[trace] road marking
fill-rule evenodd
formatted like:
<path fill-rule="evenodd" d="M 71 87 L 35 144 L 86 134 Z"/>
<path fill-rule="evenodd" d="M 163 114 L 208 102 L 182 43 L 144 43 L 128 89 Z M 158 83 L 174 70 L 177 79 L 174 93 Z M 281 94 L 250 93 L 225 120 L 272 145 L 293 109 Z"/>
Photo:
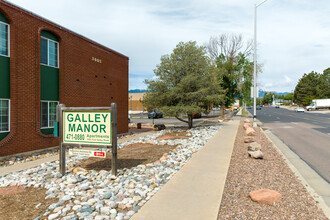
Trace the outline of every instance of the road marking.
<path fill-rule="evenodd" d="M 281 118 L 277 117 L 275 118 L 279 119 Z"/>
<path fill-rule="evenodd" d="M 327 124 L 330 124 L 330 122 L 329 122 L 318 120 L 313 119 L 309 118 L 302 118 L 294 115 L 288 114 L 283 114 L 277 113 L 277 114 L 289 116 L 296 118 L 308 120 L 312 121 L 319 122 Z"/>
<path fill-rule="evenodd" d="M 294 128 L 291 126 L 283 126 L 280 128 L 286 128 L 284 129 L 289 128 Z"/>

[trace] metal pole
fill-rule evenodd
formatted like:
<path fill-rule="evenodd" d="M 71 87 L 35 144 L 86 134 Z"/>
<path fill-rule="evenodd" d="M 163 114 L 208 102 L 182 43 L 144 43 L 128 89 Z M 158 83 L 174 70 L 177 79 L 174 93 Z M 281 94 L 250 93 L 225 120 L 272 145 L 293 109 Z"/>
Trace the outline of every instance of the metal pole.
<path fill-rule="evenodd" d="M 66 107 L 65 106 L 64 104 L 60 104 L 56 106 L 57 112 L 57 118 L 59 130 L 59 137 L 60 141 L 59 150 L 59 170 L 62 175 L 65 175 L 66 171 L 66 166 L 65 162 L 66 158 L 66 148 L 64 144 L 63 143 L 63 127 L 62 108 Z"/>
<path fill-rule="evenodd" d="M 116 103 L 111 103 L 112 125 L 112 149 L 111 166 L 111 171 L 112 175 L 117 175 L 117 107 Z"/>
<path fill-rule="evenodd" d="M 256 114 L 256 108 L 257 86 L 257 7 L 258 7 L 262 4 L 266 2 L 268 0 L 265 0 L 259 3 L 260 4 L 255 4 L 254 11 L 254 81 L 254 87 L 253 91 L 254 95 L 254 108 L 253 121 L 255 122 Z M 257 123 L 255 123 L 253 125 L 255 128 L 256 124 Z"/>
<path fill-rule="evenodd" d="M 255 3 L 254 12 L 254 76 L 253 81 L 254 85 L 253 94 L 254 102 L 253 107 L 254 111 L 253 116 L 253 122 L 256 117 L 256 66 L 257 68 L 256 59 L 256 49 L 257 45 L 256 40 L 257 42 L 257 35 L 256 37 L 257 31 L 256 33 L 257 25 L 257 21 L 256 23 L 257 17 L 256 19 L 257 13 L 257 6 Z"/>

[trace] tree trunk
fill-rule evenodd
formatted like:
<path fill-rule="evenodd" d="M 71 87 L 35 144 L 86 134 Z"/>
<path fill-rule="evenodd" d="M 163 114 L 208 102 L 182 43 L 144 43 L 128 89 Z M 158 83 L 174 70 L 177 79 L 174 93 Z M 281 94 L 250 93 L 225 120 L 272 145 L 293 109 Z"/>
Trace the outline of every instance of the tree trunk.
<path fill-rule="evenodd" d="M 220 111 L 220 115 L 223 120 L 224 118 L 224 104 L 221 104 Z"/>
<path fill-rule="evenodd" d="M 188 115 L 188 127 L 190 130 L 193 126 L 193 120 L 192 115 Z"/>

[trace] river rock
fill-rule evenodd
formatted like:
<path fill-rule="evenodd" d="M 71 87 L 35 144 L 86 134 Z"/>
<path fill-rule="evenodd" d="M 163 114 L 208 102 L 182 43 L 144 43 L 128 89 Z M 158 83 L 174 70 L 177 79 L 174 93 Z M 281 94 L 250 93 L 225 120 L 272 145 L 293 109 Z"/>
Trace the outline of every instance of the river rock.
<path fill-rule="evenodd" d="M 73 170 L 74 175 L 75 174 L 81 173 L 86 174 L 87 172 L 87 170 L 83 168 L 79 167 L 75 168 Z"/>
<path fill-rule="evenodd" d="M 51 220 L 56 218 L 59 217 L 59 214 L 55 213 L 56 214 L 52 214 L 48 216 L 48 219 Z"/>
<path fill-rule="evenodd" d="M 276 191 L 268 189 L 258 189 L 260 190 L 256 190 L 249 193 L 250 196 L 253 201 L 264 204 L 271 204 L 280 202 L 282 198 L 282 195 Z"/>

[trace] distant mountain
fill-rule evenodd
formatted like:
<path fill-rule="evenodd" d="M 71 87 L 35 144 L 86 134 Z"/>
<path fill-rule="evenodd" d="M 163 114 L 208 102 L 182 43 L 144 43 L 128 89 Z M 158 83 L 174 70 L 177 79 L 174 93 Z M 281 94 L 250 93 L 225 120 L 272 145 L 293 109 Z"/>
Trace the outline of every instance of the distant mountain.
<path fill-rule="evenodd" d="M 259 93 L 259 97 L 264 97 L 265 93 L 267 92 L 267 93 L 271 92 L 278 95 L 286 95 L 290 93 L 288 92 L 283 92 L 269 91 L 261 90 L 260 88 Z"/>
<path fill-rule="evenodd" d="M 146 91 L 147 90 L 139 89 L 135 89 L 133 90 L 129 90 L 129 93 L 145 93 Z"/>

